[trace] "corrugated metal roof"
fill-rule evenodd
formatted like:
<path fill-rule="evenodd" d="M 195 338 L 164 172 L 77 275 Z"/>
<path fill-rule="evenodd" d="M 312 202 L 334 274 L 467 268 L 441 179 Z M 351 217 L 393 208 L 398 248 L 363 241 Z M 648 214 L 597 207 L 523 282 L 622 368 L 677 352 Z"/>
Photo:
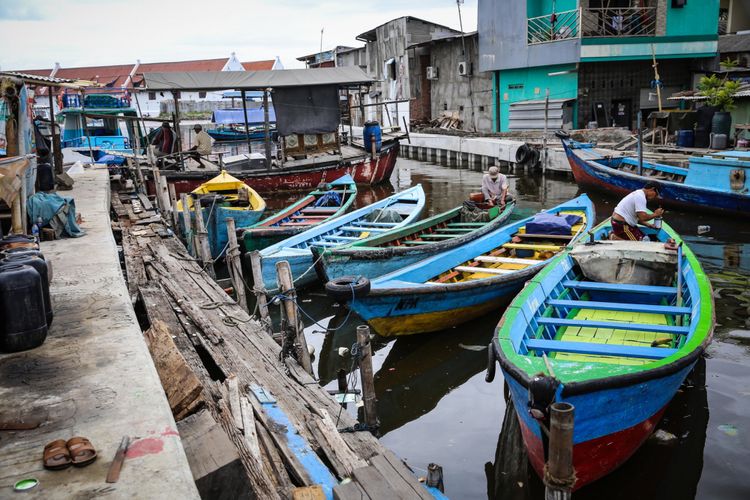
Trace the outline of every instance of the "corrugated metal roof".
<path fill-rule="evenodd" d="M 746 33 L 742 34 L 737 34 L 723 35 L 719 37 L 718 46 L 718 52 L 722 54 L 727 53 L 750 52 L 750 33 Z"/>
<path fill-rule="evenodd" d="M 545 127 L 545 100 L 528 100 L 512 103 L 510 105 L 509 122 L 508 126 L 510 130 L 543 130 Z M 565 104 L 576 99 L 550 99 L 547 108 L 547 128 L 553 130 L 563 128 L 566 115 L 565 109 Z M 567 119 L 572 119 L 572 116 L 568 113 Z"/>
<path fill-rule="evenodd" d="M 45 76 L 13 71 L 2 71 L 0 75 L 10 76 L 21 79 L 30 84 L 42 85 L 60 87 L 83 87 L 98 86 L 95 82 L 85 80 L 62 78 Z"/>

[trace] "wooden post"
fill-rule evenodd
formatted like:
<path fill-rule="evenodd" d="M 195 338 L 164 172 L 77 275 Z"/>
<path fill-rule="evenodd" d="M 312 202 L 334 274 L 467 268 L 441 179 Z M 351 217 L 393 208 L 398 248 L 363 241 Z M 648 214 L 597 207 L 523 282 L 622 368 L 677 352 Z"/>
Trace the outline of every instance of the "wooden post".
<path fill-rule="evenodd" d="M 264 119 L 264 144 L 266 160 L 266 167 L 269 171 L 271 168 L 271 145 L 270 134 L 269 113 L 269 109 L 268 90 L 264 88 L 263 95 Z"/>
<path fill-rule="evenodd" d="M 567 500 L 571 498 L 571 493 L 575 480 L 575 472 L 573 466 L 573 439 L 574 417 L 574 406 L 564 402 L 552 403 L 550 410 L 550 424 L 548 460 L 544 478 L 545 486 L 545 500 Z"/>
<path fill-rule="evenodd" d="M 287 324 L 294 329 L 298 348 L 298 354 L 300 365 L 311 375 L 313 375 L 312 363 L 304 334 L 301 328 L 297 313 L 296 296 L 296 292 L 293 286 L 293 280 L 291 270 L 288 261 L 281 261 L 276 264 L 277 279 L 280 291 L 287 297 L 282 302 L 282 306 L 285 312 L 287 320 Z"/>
<path fill-rule="evenodd" d="M 136 121 L 131 124 L 131 129 L 133 132 L 133 144 L 134 162 L 136 170 L 137 178 L 140 185 L 137 191 L 147 193 L 145 181 L 140 164 L 140 161 L 138 157 L 141 148 L 138 127 L 138 122 Z"/>
<path fill-rule="evenodd" d="M 212 278 L 216 277 L 213 264 L 207 230 L 205 226 L 200 199 L 196 198 L 193 205 L 194 209 L 196 224 L 196 238 L 197 236 L 196 252 L 203 264 L 206 271 Z"/>
<path fill-rule="evenodd" d="M 642 118 L 642 110 L 639 109 L 637 114 L 638 128 L 637 127 L 638 133 L 637 149 L 638 151 L 638 176 L 642 175 L 643 157 L 643 141 Z"/>
<path fill-rule="evenodd" d="M 251 264 L 254 286 L 254 291 L 258 306 L 258 310 L 260 315 L 261 321 L 270 331 L 271 322 L 262 273 L 262 268 L 260 252 L 256 250 L 250 253 Z"/>
<path fill-rule="evenodd" d="M 54 106 L 54 98 L 53 91 L 54 87 L 47 86 L 50 110 L 49 118 L 50 122 L 51 141 L 52 149 L 52 156 L 54 171 L 57 174 L 63 174 L 63 160 L 60 141 L 60 137 L 56 132 Z"/>
<path fill-rule="evenodd" d="M 182 151 L 182 143 L 180 126 L 179 109 L 179 91 L 174 91 L 172 92 L 174 103 L 174 110 L 173 119 L 176 144 L 175 143 L 174 151 L 178 152 Z"/>
<path fill-rule="evenodd" d="M 172 207 L 172 211 L 173 227 L 176 232 L 176 229 L 179 225 L 179 213 L 177 209 L 177 201 L 176 192 L 174 184 L 168 184 L 168 188 L 169 196 Z"/>
<path fill-rule="evenodd" d="M 228 247 L 226 255 L 226 263 L 234 288 L 238 304 L 247 312 L 249 312 L 246 295 L 246 291 L 242 274 L 242 268 L 240 260 L 240 255 L 236 232 L 235 222 L 233 218 L 227 218 L 226 221 L 228 237 Z"/>
<path fill-rule="evenodd" d="M 249 129 L 249 125 L 247 117 L 246 91 L 241 89 L 241 95 L 243 114 L 245 129 L 246 140 L 248 149 L 248 155 L 252 153 L 250 134 Z"/>
<path fill-rule="evenodd" d="M 444 488 L 443 471 L 442 466 L 431 462 L 428 466 L 428 475 L 426 481 L 426 485 L 430 487 L 435 488 L 444 493 Z"/>
<path fill-rule="evenodd" d="M 365 422 L 370 428 L 376 428 L 380 425 L 377 415 L 376 397 L 375 392 L 370 339 L 370 330 L 368 325 L 361 325 L 356 328 L 357 342 L 360 353 L 360 373 L 364 406 Z"/>
<path fill-rule="evenodd" d="M 185 239 L 188 250 L 191 255 L 196 256 L 197 252 L 193 243 L 192 227 L 191 218 L 188 202 L 188 197 L 186 193 L 181 193 L 180 198 L 182 207 L 184 231 L 183 235 Z"/>
<path fill-rule="evenodd" d="M 652 66 L 654 70 L 654 75 L 656 84 L 656 88 L 658 101 L 658 108 L 659 112 L 663 112 L 662 106 L 661 91 L 661 87 L 660 76 L 658 70 L 658 64 L 656 60 L 654 44 L 651 44 L 652 56 Z"/>

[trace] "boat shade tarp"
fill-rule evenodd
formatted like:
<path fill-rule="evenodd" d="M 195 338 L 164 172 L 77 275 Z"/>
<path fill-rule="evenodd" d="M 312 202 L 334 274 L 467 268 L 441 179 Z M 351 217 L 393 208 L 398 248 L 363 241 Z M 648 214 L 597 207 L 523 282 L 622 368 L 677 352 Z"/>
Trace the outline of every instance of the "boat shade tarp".
<path fill-rule="evenodd" d="M 227 108 L 229 109 L 221 109 L 213 111 L 211 121 L 218 124 L 244 124 L 243 109 Z M 247 108 L 247 124 L 264 124 L 264 112 L 263 108 L 257 108 L 253 109 Z M 274 123 L 276 120 L 275 113 L 273 108 L 269 106 L 269 122 Z"/>
<path fill-rule="evenodd" d="M 283 136 L 294 134 L 316 134 L 329 133 L 337 130 L 340 120 L 340 110 L 338 106 L 338 90 L 336 85 L 329 85 L 325 86 L 308 86 L 289 88 L 277 88 L 273 90 L 273 100 L 276 112 L 277 131 Z"/>
<path fill-rule="evenodd" d="M 142 90 L 153 91 L 165 90 L 184 91 L 244 89 L 257 90 L 271 88 L 331 85 L 343 86 L 373 83 L 373 79 L 367 76 L 360 67 L 348 67 L 254 71 L 177 72 L 157 72 L 144 74 L 145 88 Z"/>

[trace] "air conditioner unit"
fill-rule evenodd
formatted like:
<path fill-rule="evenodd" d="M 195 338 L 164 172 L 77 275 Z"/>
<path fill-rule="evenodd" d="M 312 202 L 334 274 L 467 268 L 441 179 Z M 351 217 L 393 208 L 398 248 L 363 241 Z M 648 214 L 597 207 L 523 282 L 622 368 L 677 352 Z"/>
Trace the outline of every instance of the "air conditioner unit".
<path fill-rule="evenodd" d="M 461 76 L 468 76 L 470 73 L 470 68 L 469 63 L 465 62 L 466 61 L 462 61 L 458 63 L 458 74 Z"/>
<path fill-rule="evenodd" d="M 435 80 L 438 79 L 438 67 L 429 66 L 427 67 L 426 68 L 426 75 L 427 79 L 431 80 Z"/>

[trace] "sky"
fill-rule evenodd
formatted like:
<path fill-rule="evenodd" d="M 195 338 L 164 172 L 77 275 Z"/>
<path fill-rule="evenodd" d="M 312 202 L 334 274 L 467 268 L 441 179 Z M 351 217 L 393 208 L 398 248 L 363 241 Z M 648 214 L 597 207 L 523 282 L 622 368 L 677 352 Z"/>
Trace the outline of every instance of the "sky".
<path fill-rule="evenodd" d="M 14 70 L 50 68 L 58 61 L 62 67 L 120 64 L 134 64 L 138 58 L 141 63 L 229 57 L 233 51 L 241 61 L 274 59 L 278 55 L 286 69 L 305 67 L 296 57 L 319 52 L 323 28 L 323 51 L 339 45 L 362 46 L 356 36 L 394 18 L 409 15 L 459 29 L 458 9 L 455 0 L 418 0 L 411 2 L 400 0 L 356 1 L 306 0 L 4 0 L 0 1 L 0 70 Z M 474 31 L 477 23 L 477 0 L 466 0 L 461 7 L 464 31 Z"/>

